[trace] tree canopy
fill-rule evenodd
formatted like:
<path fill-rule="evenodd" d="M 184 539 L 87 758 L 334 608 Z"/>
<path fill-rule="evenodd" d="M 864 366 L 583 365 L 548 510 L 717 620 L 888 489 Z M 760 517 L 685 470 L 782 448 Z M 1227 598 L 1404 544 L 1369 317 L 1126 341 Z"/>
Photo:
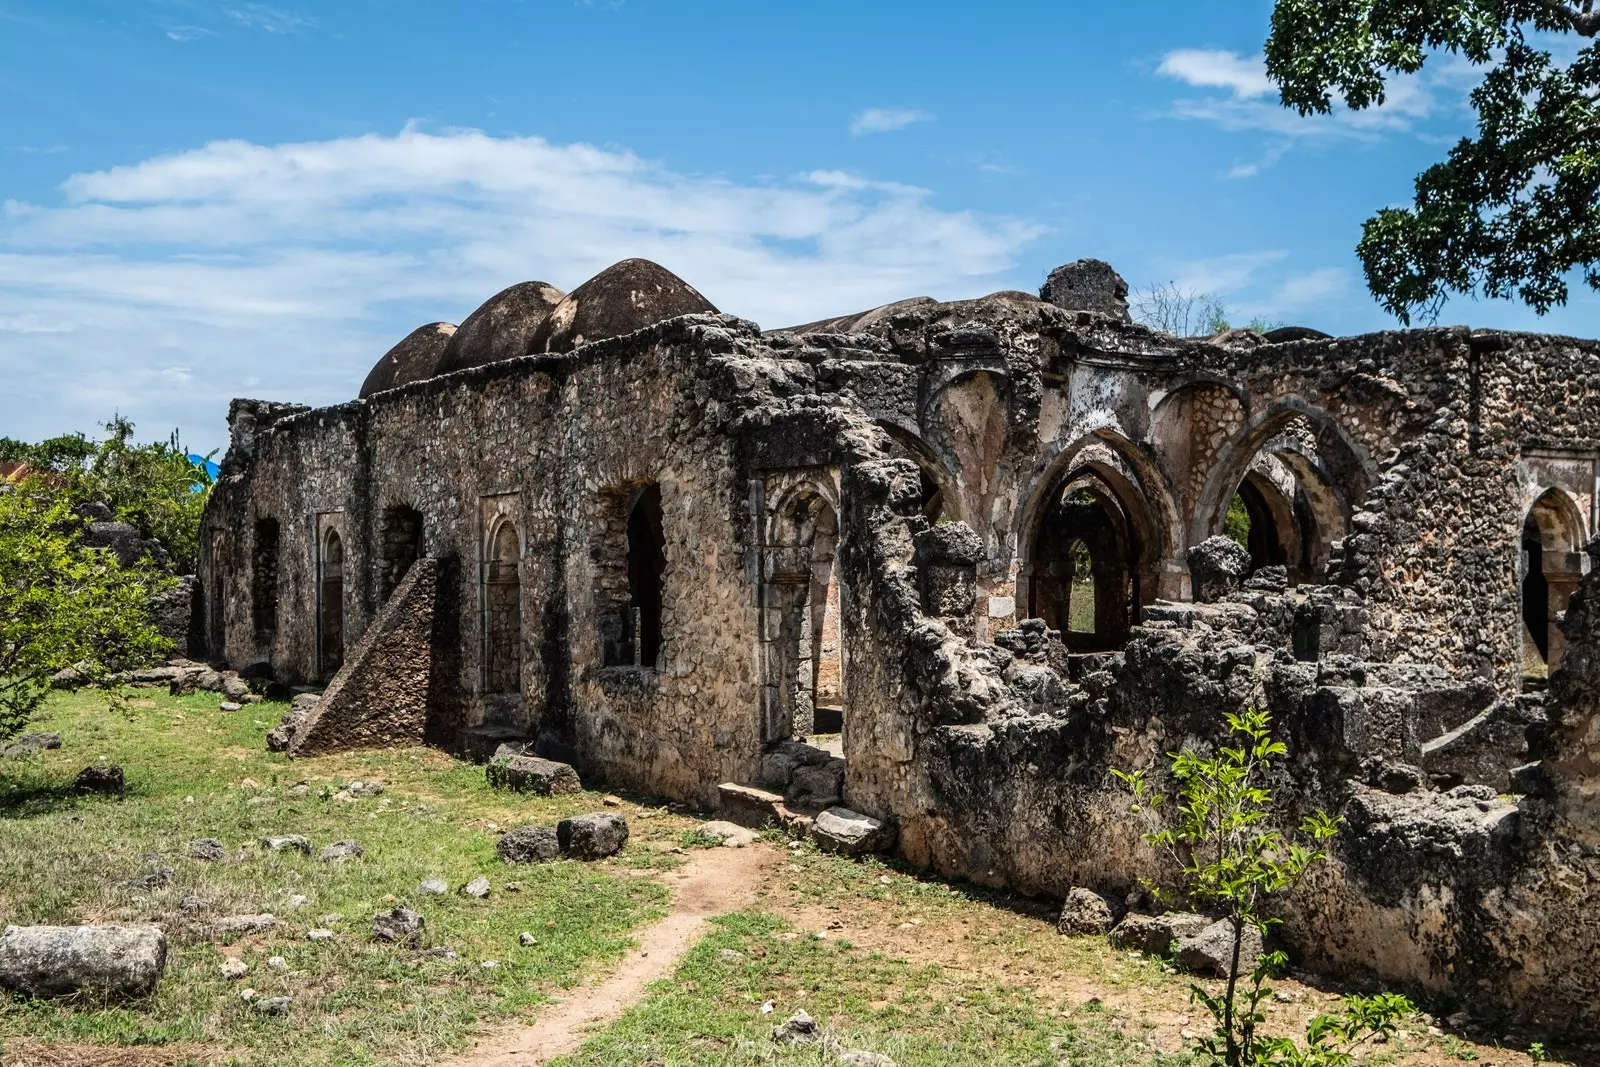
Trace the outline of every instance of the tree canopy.
<path fill-rule="evenodd" d="M 1578 268 L 1589 287 L 1600 289 L 1600 58 L 1594 44 L 1583 45 L 1567 62 L 1555 57 L 1563 40 L 1600 35 L 1600 13 L 1586 0 L 1277 0 L 1266 55 L 1268 73 L 1280 85 L 1282 103 L 1304 114 L 1329 113 L 1338 101 L 1356 110 L 1382 105 L 1390 79 L 1419 72 L 1432 55 L 1456 54 L 1485 70 L 1470 99 L 1478 117 L 1477 136 L 1460 139 L 1445 159 L 1418 176 L 1411 208 L 1384 208 L 1365 223 L 1358 251 L 1371 290 L 1381 305 L 1404 322 L 1433 318 L 1451 292 L 1520 299 L 1541 314 L 1568 301 L 1567 274 Z"/>
<path fill-rule="evenodd" d="M 60 490 L 71 507 L 92 501 L 106 504 L 119 520 L 134 526 L 144 538 L 157 540 L 167 552 L 172 567 L 180 573 L 193 573 L 197 562 L 200 518 L 209 494 L 210 480 L 203 467 L 194 464 L 175 431 L 167 440 L 143 444 L 133 444 L 134 423 L 118 415 L 103 426 L 107 437 L 96 441 L 80 433 L 62 435 L 34 444 L 0 437 L 0 461 L 23 461 L 47 476 L 47 483 Z"/>

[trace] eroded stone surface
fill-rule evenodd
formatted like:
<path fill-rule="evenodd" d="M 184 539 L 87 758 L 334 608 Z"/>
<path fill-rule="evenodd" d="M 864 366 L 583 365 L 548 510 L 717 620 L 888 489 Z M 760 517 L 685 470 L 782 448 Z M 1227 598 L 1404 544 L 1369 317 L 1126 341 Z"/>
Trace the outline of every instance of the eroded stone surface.
<path fill-rule="evenodd" d="M 8 926 L 0 937 L 0 986 L 34 995 L 60 995 L 89 991 L 137 997 L 153 992 L 166 966 L 167 945 L 164 933 L 156 926 L 89 925 L 72 927 L 50 926 Z"/>

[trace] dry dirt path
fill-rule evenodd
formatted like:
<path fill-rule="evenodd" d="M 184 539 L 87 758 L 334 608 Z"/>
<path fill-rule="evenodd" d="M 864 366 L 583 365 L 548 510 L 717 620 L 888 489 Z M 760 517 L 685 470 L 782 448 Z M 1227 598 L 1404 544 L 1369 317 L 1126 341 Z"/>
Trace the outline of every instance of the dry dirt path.
<path fill-rule="evenodd" d="M 708 918 L 741 909 L 753 899 L 780 858 L 778 851 L 760 843 L 741 848 L 724 847 L 695 851 L 687 865 L 661 879 L 676 894 L 667 918 L 641 932 L 638 946 L 630 951 L 618 967 L 596 983 L 573 988 L 543 1008 L 533 1023 L 495 1031 L 484 1036 L 469 1053 L 446 1062 L 442 1067 L 529 1067 L 574 1051 L 597 1028 L 612 1021 L 643 997 L 647 984 L 670 973 L 693 946 Z"/>

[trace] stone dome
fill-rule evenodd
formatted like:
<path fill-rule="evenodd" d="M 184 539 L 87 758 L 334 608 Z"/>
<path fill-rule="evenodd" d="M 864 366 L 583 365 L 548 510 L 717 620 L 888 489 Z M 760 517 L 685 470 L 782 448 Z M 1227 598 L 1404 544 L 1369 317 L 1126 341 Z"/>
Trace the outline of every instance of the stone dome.
<path fill-rule="evenodd" d="M 436 376 L 441 356 L 458 328 L 449 322 L 434 322 L 417 328 L 388 351 L 371 370 L 362 385 L 358 396 L 363 399 L 373 394 Z"/>
<path fill-rule="evenodd" d="M 530 350 L 529 340 L 563 298 L 562 292 L 544 281 L 528 281 L 511 286 L 492 297 L 465 319 L 444 350 L 437 373 L 442 374 L 527 355 Z"/>
<path fill-rule="evenodd" d="M 688 314 L 717 313 L 717 309 L 694 288 L 668 270 L 648 260 L 630 259 L 614 264 L 576 288 L 558 304 L 534 335 L 531 351 L 559 353 L 569 351 L 584 344 L 637 331 L 658 322 Z"/>

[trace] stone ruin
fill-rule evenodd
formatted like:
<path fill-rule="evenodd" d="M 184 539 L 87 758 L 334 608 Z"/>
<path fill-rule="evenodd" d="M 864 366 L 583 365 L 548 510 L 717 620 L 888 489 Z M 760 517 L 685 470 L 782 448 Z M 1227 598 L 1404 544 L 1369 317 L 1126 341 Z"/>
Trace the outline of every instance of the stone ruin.
<path fill-rule="evenodd" d="M 1131 322 L 1122 279 L 1095 260 L 1058 268 L 1041 290 L 950 302 L 921 298 L 778 331 L 722 313 L 658 265 L 631 259 L 566 293 L 536 281 L 506 289 L 456 327 L 430 323 L 382 357 L 355 400 L 328 408 L 235 400 L 229 449 L 202 530 L 203 638 L 212 657 L 289 684 L 327 684 L 280 736 L 294 755 L 420 741 L 484 758 L 507 740 L 576 766 L 586 779 L 712 808 L 736 806 L 762 786 L 803 807 L 839 803 L 895 826 L 903 857 L 952 876 L 1060 897 L 1076 886 L 1137 899 L 1142 879 L 1171 880 L 1110 769 L 1162 768 L 1167 751 L 1218 742 L 1222 711 L 1265 700 L 1292 755 L 1275 770 L 1286 820 L 1322 806 L 1347 818 L 1332 855 L 1285 902 L 1279 936 L 1305 968 L 1447 997 L 1481 1015 L 1584 1036 L 1600 1028 L 1600 579 L 1590 575 L 1600 457 L 1600 344 L 1568 338 L 1444 327 L 1337 339 L 1303 328 L 1185 340 Z"/>

